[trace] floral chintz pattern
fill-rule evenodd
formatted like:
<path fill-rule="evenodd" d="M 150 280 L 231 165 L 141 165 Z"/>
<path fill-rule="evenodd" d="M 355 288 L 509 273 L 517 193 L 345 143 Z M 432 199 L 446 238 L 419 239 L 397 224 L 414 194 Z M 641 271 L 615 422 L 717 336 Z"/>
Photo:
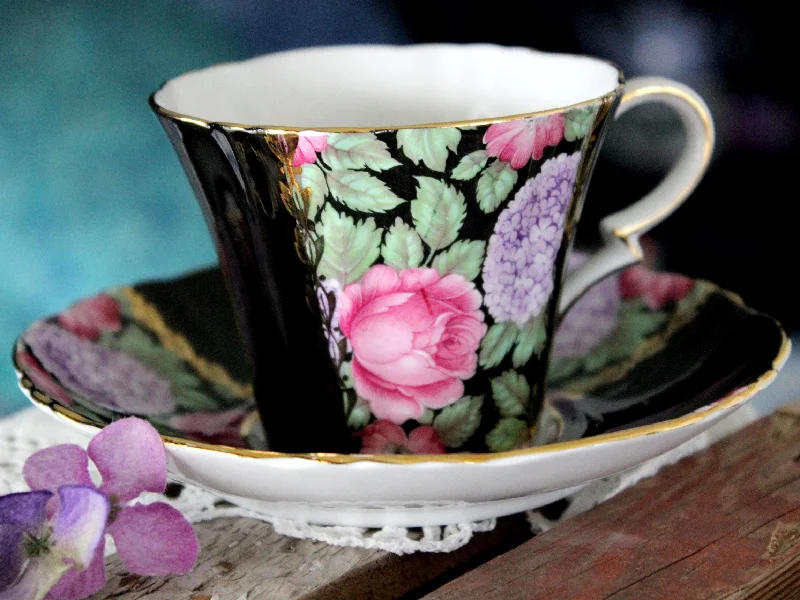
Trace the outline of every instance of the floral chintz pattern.
<path fill-rule="evenodd" d="M 365 451 L 415 452 L 415 448 L 441 447 L 449 451 L 502 451 L 528 444 L 533 420 L 540 406 L 548 340 L 553 318 L 555 289 L 568 233 L 566 223 L 585 167 L 595 146 L 592 132 L 602 124 L 608 108 L 598 104 L 557 113 L 482 126 L 421 128 L 377 132 L 266 134 L 267 144 L 282 169 L 281 200 L 296 222 L 295 249 L 309 271 L 309 302 L 319 311 L 324 335 L 343 395 L 347 421 Z"/>

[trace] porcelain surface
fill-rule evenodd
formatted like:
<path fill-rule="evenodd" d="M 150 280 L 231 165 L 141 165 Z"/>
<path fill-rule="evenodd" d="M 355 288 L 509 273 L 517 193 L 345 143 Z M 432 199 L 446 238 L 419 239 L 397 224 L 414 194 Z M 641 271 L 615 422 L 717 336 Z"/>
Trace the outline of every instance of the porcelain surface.
<path fill-rule="evenodd" d="M 642 259 L 638 238 L 683 203 L 706 170 L 714 141 L 713 122 L 704 101 L 685 85 L 660 78 L 639 78 L 626 82 L 619 69 L 602 60 L 489 45 L 434 44 L 417 46 L 359 46 L 300 49 L 212 67 L 176 77 L 151 96 L 151 104 L 177 152 L 207 220 L 253 374 L 253 393 L 271 449 L 283 452 L 367 452 L 387 440 L 412 452 L 500 452 L 513 448 L 540 417 L 554 325 L 572 301 L 605 276 Z M 602 220 L 604 246 L 578 271 L 564 278 L 564 269 L 599 149 L 612 119 L 645 101 L 663 103 L 677 111 L 687 137 L 684 148 L 670 173 L 645 198 Z M 273 393 L 278 386 L 298 390 L 290 397 Z"/>
<path fill-rule="evenodd" d="M 426 441 L 377 431 L 370 450 L 388 454 L 283 454 L 261 450 L 266 445 L 253 410 L 251 377 L 234 334 L 235 324 L 219 270 L 210 269 L 173 280 L 116 288 L 81 302 L 54 317 L 35 323 L 19 338 L 13 354 L 21 386 L 37 407 L 67 420 L 89 436 L 113 419 L 135 414 L 151 421 L 164 434 L 172 476 L 211 489 L 239 504 L 273 515 L 304 519 L 317 523 L 365 526 L 420 526 L 489 518 L 540 506 L 568 495 L 590 481 L 630 468 L 680 445 L 728 415 L 771 382 L 788 355 L 790 343 L 774 319 L 746 308 L 737 297 L 709 283 L 632 267 L 595 285 L 567 314 L 556 335 L 549 374 L 546 408 L 532 438 L 520 434 L 515 449 L 494 453 L 412 454 L 426 449 Z M 514 393 L 494 408 L 506 414 L 507 439 L 516 439 Z M 442 427 L 441 435 L 459 435 L 458 427 L 469 427 L 468 416 Z"/>

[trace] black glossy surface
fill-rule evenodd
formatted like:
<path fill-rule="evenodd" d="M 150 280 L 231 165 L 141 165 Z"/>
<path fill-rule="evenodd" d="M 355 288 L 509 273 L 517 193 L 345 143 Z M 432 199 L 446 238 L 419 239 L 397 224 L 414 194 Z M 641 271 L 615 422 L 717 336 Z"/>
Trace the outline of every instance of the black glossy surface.
<path fill-rule="evenodd" d="M 294 219 L 283 209 L 278 186 L 280 165 L 267 148 L 262 136 L 161 119 L 190 179 L 212 234 L 237 316 L 246 354 L 252 369 L 255 398 L 273 448 L 285 452 L 348 451 L 349 444 L 340 391 L 330 361 L 319 315 L 311 311 L 307 303 L 307 272 L 294 249 Z M 227 341 L 234 337 L 229 329 L 222 334 Z M 295 429 L 287 425 L 301 422 L 304 427 Z"/>

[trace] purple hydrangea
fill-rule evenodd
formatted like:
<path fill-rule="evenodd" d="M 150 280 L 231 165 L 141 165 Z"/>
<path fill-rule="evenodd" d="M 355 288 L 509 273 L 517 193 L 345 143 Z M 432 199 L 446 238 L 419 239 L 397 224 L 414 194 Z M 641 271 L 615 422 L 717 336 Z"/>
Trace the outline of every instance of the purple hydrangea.
<path fill-rule="evenodd" d="M 548 301 L 554 289 L 554 265 L 563 237 L 566 211 L 571 199 L 577 170 L 581 159 L 581 152 L 562 154 L 543 163 L 540 173 L 524 185 L 500 215 L 489 243 L 483 269 L 484 301 L 492 317 L 499 322 L 513 321 L 521 326 L 540 313 Z"/>
<path fill-rule="evenodd" d="M 45 369 L 54 375 L 67 388 L 106 408 L 127 413 L 143 415 L 163 414 L 173 412 L 174 404 L 170 381 L 132 357 L 125 354 L 79 338 L 52 323 L 40 322 L 30 327 L 24 335 L 24 339 Z"/>
<path fill-rule="evenodd" d="M 568 311 L 556 331 L 553 342 L 552 355 L 558 358 L 568 358 L 587 355 L 612 333 L 619 323 L 620 318 L 621 298 L 618 275 L 612 275 L 595 284 L 582 296 L 574 304 Z M 567 271 L 571 272 L 587 261 L 587 255 L 572 252 Z"/>

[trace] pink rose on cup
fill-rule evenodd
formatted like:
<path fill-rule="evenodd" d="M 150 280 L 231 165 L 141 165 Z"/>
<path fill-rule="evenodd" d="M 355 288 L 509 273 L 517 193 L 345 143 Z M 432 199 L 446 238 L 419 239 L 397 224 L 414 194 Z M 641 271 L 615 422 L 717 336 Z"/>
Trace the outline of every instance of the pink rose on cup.
<path fill-rule="evenodd" d="M 496 123 L 490 126 L 484 135 L 487 155 L 497 157 L 503 161 L 509 162 L 512 169 L 521 169 L 531 158 L 538 160 L 542 158 L 545 147 L 557 145 L 564 136 L 564 119 L 561 113 L 551 115 Z"/>
<path fill-rule="evenodd" d="M 362 439 L 361 454 L 443 454 L 446 450 L 444 443 L 440 440 L 435 429 L 430 426 L 421 426 L 416 428 L 407 435 L 400 426 L 385 420 L 379 420 L 369 425 L 358 434 Z"/>
<path fill-rule="evenodd" d="M 317 153 L 325 149 L 327 145 L 327 138 L 326 134 L 312 131 L 300 131 L 298 141 L 293 160 L 293 166 L 297 167 L 306 164 L 312 164 L 316 162 L 317 158 Z"/>
<path fill-rule="evenodd" d="M 487 329 L 480 309 L 481 297 L 475 286 L 458 274 L 449 274 L 443 277 L 433 268 L 405 269 L 400 273 L 385 265 L 375 265 L 369 269 L 360 282 L 349 285 L 341 292 L 339 319 L 341 331 L 349 341 L 353 351 L 352 374 L 356 391 L 369 405 L 376 417 L 400 424 L 409 419 L 419 419 L 425 408 L 438 409 L 453 403 L 464 395 L 463 381 L 474 375 L 477 365 L 477 349 Z"/>

